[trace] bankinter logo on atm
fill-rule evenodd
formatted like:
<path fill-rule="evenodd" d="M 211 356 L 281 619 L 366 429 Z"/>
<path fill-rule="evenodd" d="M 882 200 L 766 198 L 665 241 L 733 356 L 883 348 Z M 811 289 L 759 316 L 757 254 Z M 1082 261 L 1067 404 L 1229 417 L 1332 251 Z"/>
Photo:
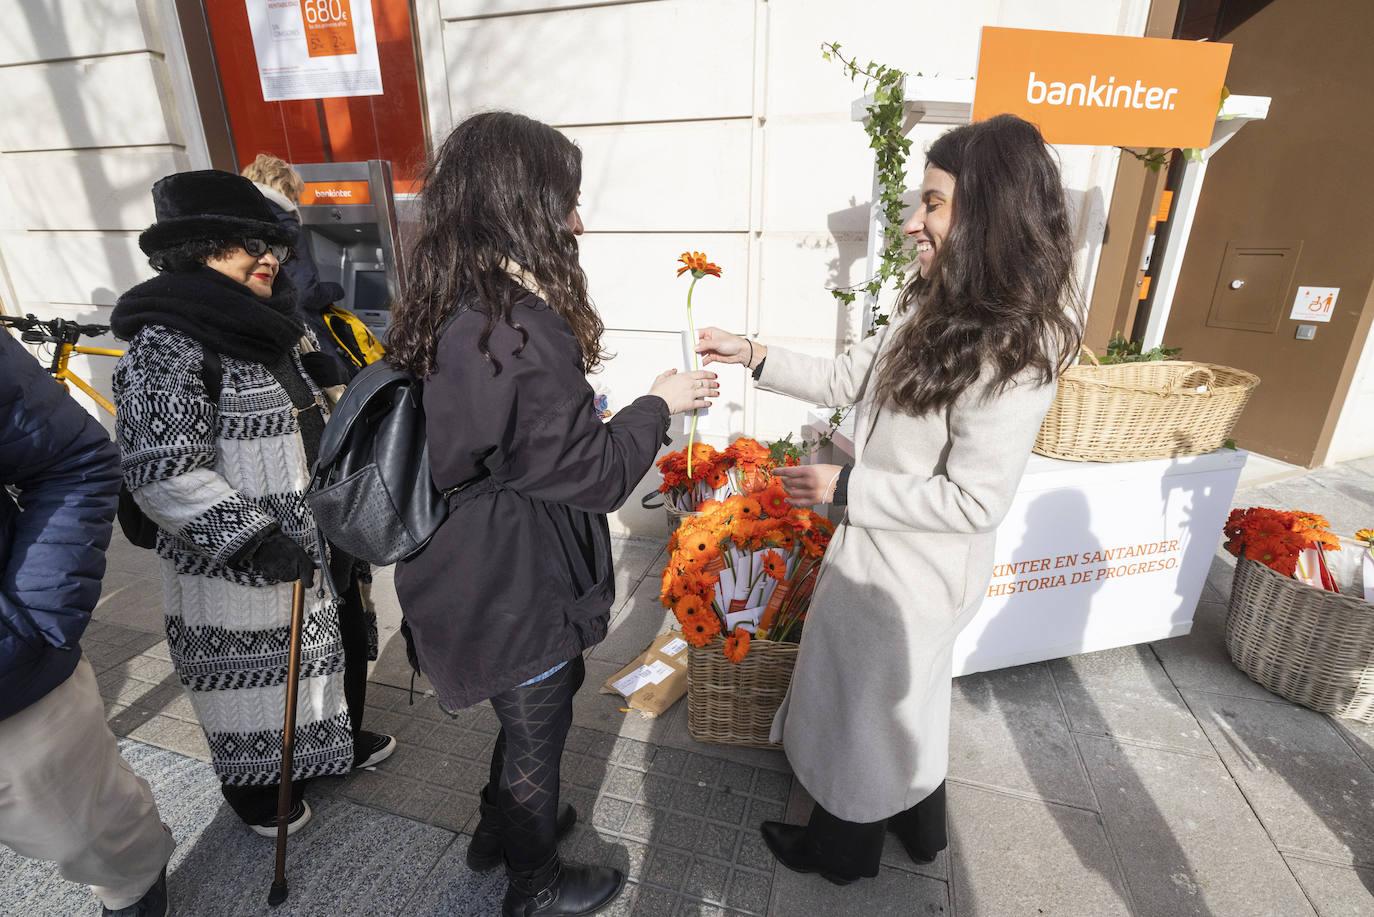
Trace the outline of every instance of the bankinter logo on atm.
<path fill-rule="evenodd" d="M 1230 45 L 1156 39 L 987 27 L 983 29 L 973 114 L 974 121 L 1010 112 L 1038 124 L 1047 140 L 1054 143 L 1160 147 L 1203 147 L 1210 143 L 1231 50 Z"/>

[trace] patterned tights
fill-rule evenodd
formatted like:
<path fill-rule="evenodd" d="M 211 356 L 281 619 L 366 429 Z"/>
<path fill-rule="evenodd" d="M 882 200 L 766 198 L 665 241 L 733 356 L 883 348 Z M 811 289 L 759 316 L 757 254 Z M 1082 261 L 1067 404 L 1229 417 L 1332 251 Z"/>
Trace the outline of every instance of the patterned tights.
<path fill-rule="evenodd" d="M 585 663 L 579 654 L 559 671 L 541 681 L 509 690 L 490 699 L 501 726 L 493 752 L 487 797 L 496 801 L 503 819 L 503 842 L 509 867 L 516 872 L 530 872 L 546 864 L 556 852 L 556 825 L 559 803 L 561 757 L 572 720 L 572 699 L 585 678 Z"/>

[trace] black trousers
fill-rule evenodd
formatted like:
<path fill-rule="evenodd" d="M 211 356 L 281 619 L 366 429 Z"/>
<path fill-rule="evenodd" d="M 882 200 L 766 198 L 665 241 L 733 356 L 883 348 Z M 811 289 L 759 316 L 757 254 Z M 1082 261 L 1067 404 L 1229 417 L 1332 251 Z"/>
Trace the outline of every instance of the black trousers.
<path fill-rule="evenodd" d="M 556 828 L 559 805 L 561 759 L 572 720 L 572 700 L 585 679 L 585 662 L 579 654 L 553 675 L 534 684 L 513 688 L 490 699 L 501 726 L 492 755 L 489 782 L 483 794 L 488 802 L 496 802 L 508 868 L 514 873 L 532 873 L 547 865 L 557 852 Z"/>
<path fill-rule="evenodd" d="M 910 808 L 886 820 L 870 823 L 845 822 L 816 804 L 807 827 L 807 840 L 834 871 L 844 875 L 877 877 L 882 854 L 885 831 L 890 827 L 908 846 L 932 857 L 947 846 L 945 782 L 942 782 L 928 797 Z"/>
<path fill-rule="evenodd" d="M 340 596 L 339 617 L 341 641 L 344 655 L 343 687 L 355 744 L 361 731 L 365 705 L 368 665 L 368 631 L 358 583 L 355 578 Z M 238 816 L 247 824 L 263 824 L 276 816 L 279 783 L 257 786 L 221 786 L 223 796 Z M 292 781 L 292 808 L 303 798 L 308 780 Z"/>

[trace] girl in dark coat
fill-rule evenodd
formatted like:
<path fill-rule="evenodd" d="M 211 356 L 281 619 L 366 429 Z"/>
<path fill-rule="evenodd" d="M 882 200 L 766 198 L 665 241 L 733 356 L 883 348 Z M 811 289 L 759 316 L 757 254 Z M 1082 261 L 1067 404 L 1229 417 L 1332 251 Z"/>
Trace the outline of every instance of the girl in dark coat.
<path fill-rule="evenodd" d="M 620 507 L 649 469 L 674 414 L 706 406 L 718 390 L 713 373 L 666 371 L 643 396 L 602 424 L 586 374 L 600 364 L 602 323 L 589 300 L 578 259 L 580 151 L 558 131 L 524 117 L 501 112 L 476 115 L 457 127 L 437 152 L 421 197 L 422 223 L 412 254 L 409 288 L 393 317 L 387 358 L 423 379 L 433 483 L 441 489 L 462 488 L 450 500 L 450 516 L 421 553 L 397 567 L 396 586 L 422 671 L 432 680 L 443 708 L 454 711 L 490 698 L 501 726 L 482 799 L 482 819 L 469 849 L 469 864 L 481 870 L 506 862 L 510 882 L 502 912 L 509 916 L 592 914 L 618 896 L 625 877 L 615 870 L 560 863 L 555 841 L 576 816 L 559 805 L 559 762 L 572 717 L 571 702 L 584 677 L 582 653 L 605 637 L 615 587 L 606 514 Z"/>

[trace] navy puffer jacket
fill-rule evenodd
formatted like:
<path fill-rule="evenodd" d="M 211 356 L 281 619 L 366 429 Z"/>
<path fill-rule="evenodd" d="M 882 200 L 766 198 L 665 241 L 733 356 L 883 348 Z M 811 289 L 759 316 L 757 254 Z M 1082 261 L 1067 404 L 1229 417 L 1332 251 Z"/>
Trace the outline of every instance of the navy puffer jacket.
<path fill-rule="evenodd" d="M 101 425 L 81 408 L 27 351 L 9 334 L 0 330 L 0 721 L 30 706 L 70 677 L 81 657 L 79 641 L 100 594 L 120 482 L 118 451 Z"/>

